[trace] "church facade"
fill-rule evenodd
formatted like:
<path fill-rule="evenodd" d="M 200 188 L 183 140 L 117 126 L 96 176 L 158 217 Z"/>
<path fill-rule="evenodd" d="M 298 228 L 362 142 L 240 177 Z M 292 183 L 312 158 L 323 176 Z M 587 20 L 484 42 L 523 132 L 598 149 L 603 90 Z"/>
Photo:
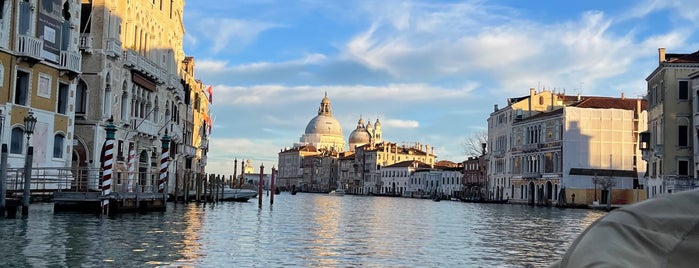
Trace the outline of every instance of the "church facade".
<path fill-rule="evenodd" d="M 333 116 L 331 103 L 326 93 L 319 105 L 317 115 L 310 120 L 299 140 L 292 148 L 285 148 L 278 153 L 278 170 L 276 179 L 279 186 L 288 189 L 295 187 L 302 191 L 321 192 L 328 192 L 337 188 L 341 187 L 354 194 L 365 194 L 378 193 L 380 186 L 380 167 L 389 165 L 406 160 L 414 160 L 421 161 L 429 165 L 433 165 L 436 157 L 430 147 L 417 143 L 413 146 L 402 146 L 383 140 L 383 131 L 379 118 L 372 124 L 371 120 L 366 121 L 360 116 L 356 128 L 350 133 L 346 143 L 341 123 Z"/>

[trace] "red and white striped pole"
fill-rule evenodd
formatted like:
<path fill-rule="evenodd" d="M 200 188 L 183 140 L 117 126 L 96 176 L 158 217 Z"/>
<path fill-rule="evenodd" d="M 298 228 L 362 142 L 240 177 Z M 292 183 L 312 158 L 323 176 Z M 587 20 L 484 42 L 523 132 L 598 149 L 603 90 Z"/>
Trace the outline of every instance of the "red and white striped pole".
<path fill-rule="evenodd" d="M 165 132 L 165 136 L 160 140 L 162 143 L 162 152 L 160 155 L 160 179 L 158 187 L 158 193 L 165 193 L 165 186 L 167 183 L 167 175 L 168 162 L 170 159 L 170 136 L 167 135 L 167 132 Z"/>
<path fill-rule="evenodd" d="M 162 144 L 162 151 L 160 159 L 160 175 L 158 191 L 159 193 L 163 193 L 164 198 L 166 193 L 165 188 L 168 181 L 168 172 L 169 150 L 169 146 L 170 138 L 167 133 L 163 136 L 161 140 Z"/>
<path fill-rule="evenodd" d="M 135 165 L 135 150 L 134 146 L 131 142 L 129 145 L 128 172 L 128 184 L 127 182 L 128 187 L 127 192 L 133 192 L 134 188 Z"/>
<path fill-rule="evenodd" d="M 111 118 L 107 121 L 106 132 L 106 138 L 105 142 L 103 146 L 102 159 L 102 167 L 103 171 L 102 190 L 103 197 L 102 202 L 102 215 L 109 215 L 109 203 L 110 201 L 109 196 L 111 193 L 111 181 L 113 170 L 113 159 L 114 139 L 116 128 L 113 123 L 113 121 Z"/>

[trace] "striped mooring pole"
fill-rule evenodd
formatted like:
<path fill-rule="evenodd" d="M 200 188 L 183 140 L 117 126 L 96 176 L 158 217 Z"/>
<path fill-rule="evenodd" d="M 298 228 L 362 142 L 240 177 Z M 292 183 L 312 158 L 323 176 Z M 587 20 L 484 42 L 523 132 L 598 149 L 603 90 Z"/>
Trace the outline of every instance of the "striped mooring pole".
<path fill-rule="evenodd" d="M 128 179 L 127 188 L 128 186 L 127 192 L 133 192 L 134 190 L 134 186 L 135 166 L 135 151 L 134 144 L 130 143 L 129 146 L 128 170 Z"/>
<path fill-rule="evenodd" d="M 166 131 L 164 136 L 161 138 L 162 146 L 162 151 L 160 159 L 160 176 L 159 183 L 158 192 L 163 194 L 163 202 L 167 201 L 166 200 L 166 193 L 165 189 L 168 181 L 168 174 L 169 152 L 169 148 L 170 138 Z"/>
<path fill-rule="evenodd" d="M 111 193 L 111 181 L 113 170 L 113 159 L 114 139 L 116 128 L 113 123 L 113 119 L 111 118 L 107 121 L 106 132 L 106 139 L 103 147 L 102 170 L 103 168 L 102 189 L 102 193 L 103 197 L 102 202 L 102 215 L 109 215 L 109 203 L 110 201 L 109 196 Z"/>

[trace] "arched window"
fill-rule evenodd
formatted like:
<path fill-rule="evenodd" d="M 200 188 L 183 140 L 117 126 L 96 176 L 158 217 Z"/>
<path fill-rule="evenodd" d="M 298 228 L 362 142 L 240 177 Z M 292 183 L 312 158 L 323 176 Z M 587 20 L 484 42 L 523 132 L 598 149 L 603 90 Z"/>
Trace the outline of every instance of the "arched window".
<path fill-rule="evenodd" d="M 24 132 L 22 128 L 18 127 L 14 127 L 11 132 L 11 136 L 10 153 L 17 154 L 22 154 L 23 150 L 23 138 Z"/>
<path fill-rule="evenodd" d="M 53 158 L 63 158 L 64 137 L 62 134 L 61 134 L 57 134 L 54 136 L 53 153 Z"/>

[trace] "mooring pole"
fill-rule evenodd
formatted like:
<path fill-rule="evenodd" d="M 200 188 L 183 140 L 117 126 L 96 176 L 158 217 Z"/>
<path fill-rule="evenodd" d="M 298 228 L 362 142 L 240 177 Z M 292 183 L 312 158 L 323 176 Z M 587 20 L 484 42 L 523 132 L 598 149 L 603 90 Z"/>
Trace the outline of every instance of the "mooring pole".
<path fill-rule="evenodd" d="M 260 174 L 258 188 L 258 203 L 261 208 L 262 205 L 262 198 L 263 190 L 262 192 L 263 186 L 264 167 L 263 163 L 260 167 Z"/>
<path fill-rule="evenodd" d="M 274 187 L 275 179 L 275 175 L 276 171 L 274 165 L 271 170 L 271 175 L 270 190 L 272 193 L 270 199 L 270 204 L 273 205 L 274 201 L 274 196 L 276 193 L 276 191 Z"/>
<path fill-rule="evenodd" d="M 2 144 L 2 149 L 0 157 L 0 218 L 5 217 L 6 205 L 6 188 L 7 166 L 7 158 L 8 152 L 6 144 Z"/>

